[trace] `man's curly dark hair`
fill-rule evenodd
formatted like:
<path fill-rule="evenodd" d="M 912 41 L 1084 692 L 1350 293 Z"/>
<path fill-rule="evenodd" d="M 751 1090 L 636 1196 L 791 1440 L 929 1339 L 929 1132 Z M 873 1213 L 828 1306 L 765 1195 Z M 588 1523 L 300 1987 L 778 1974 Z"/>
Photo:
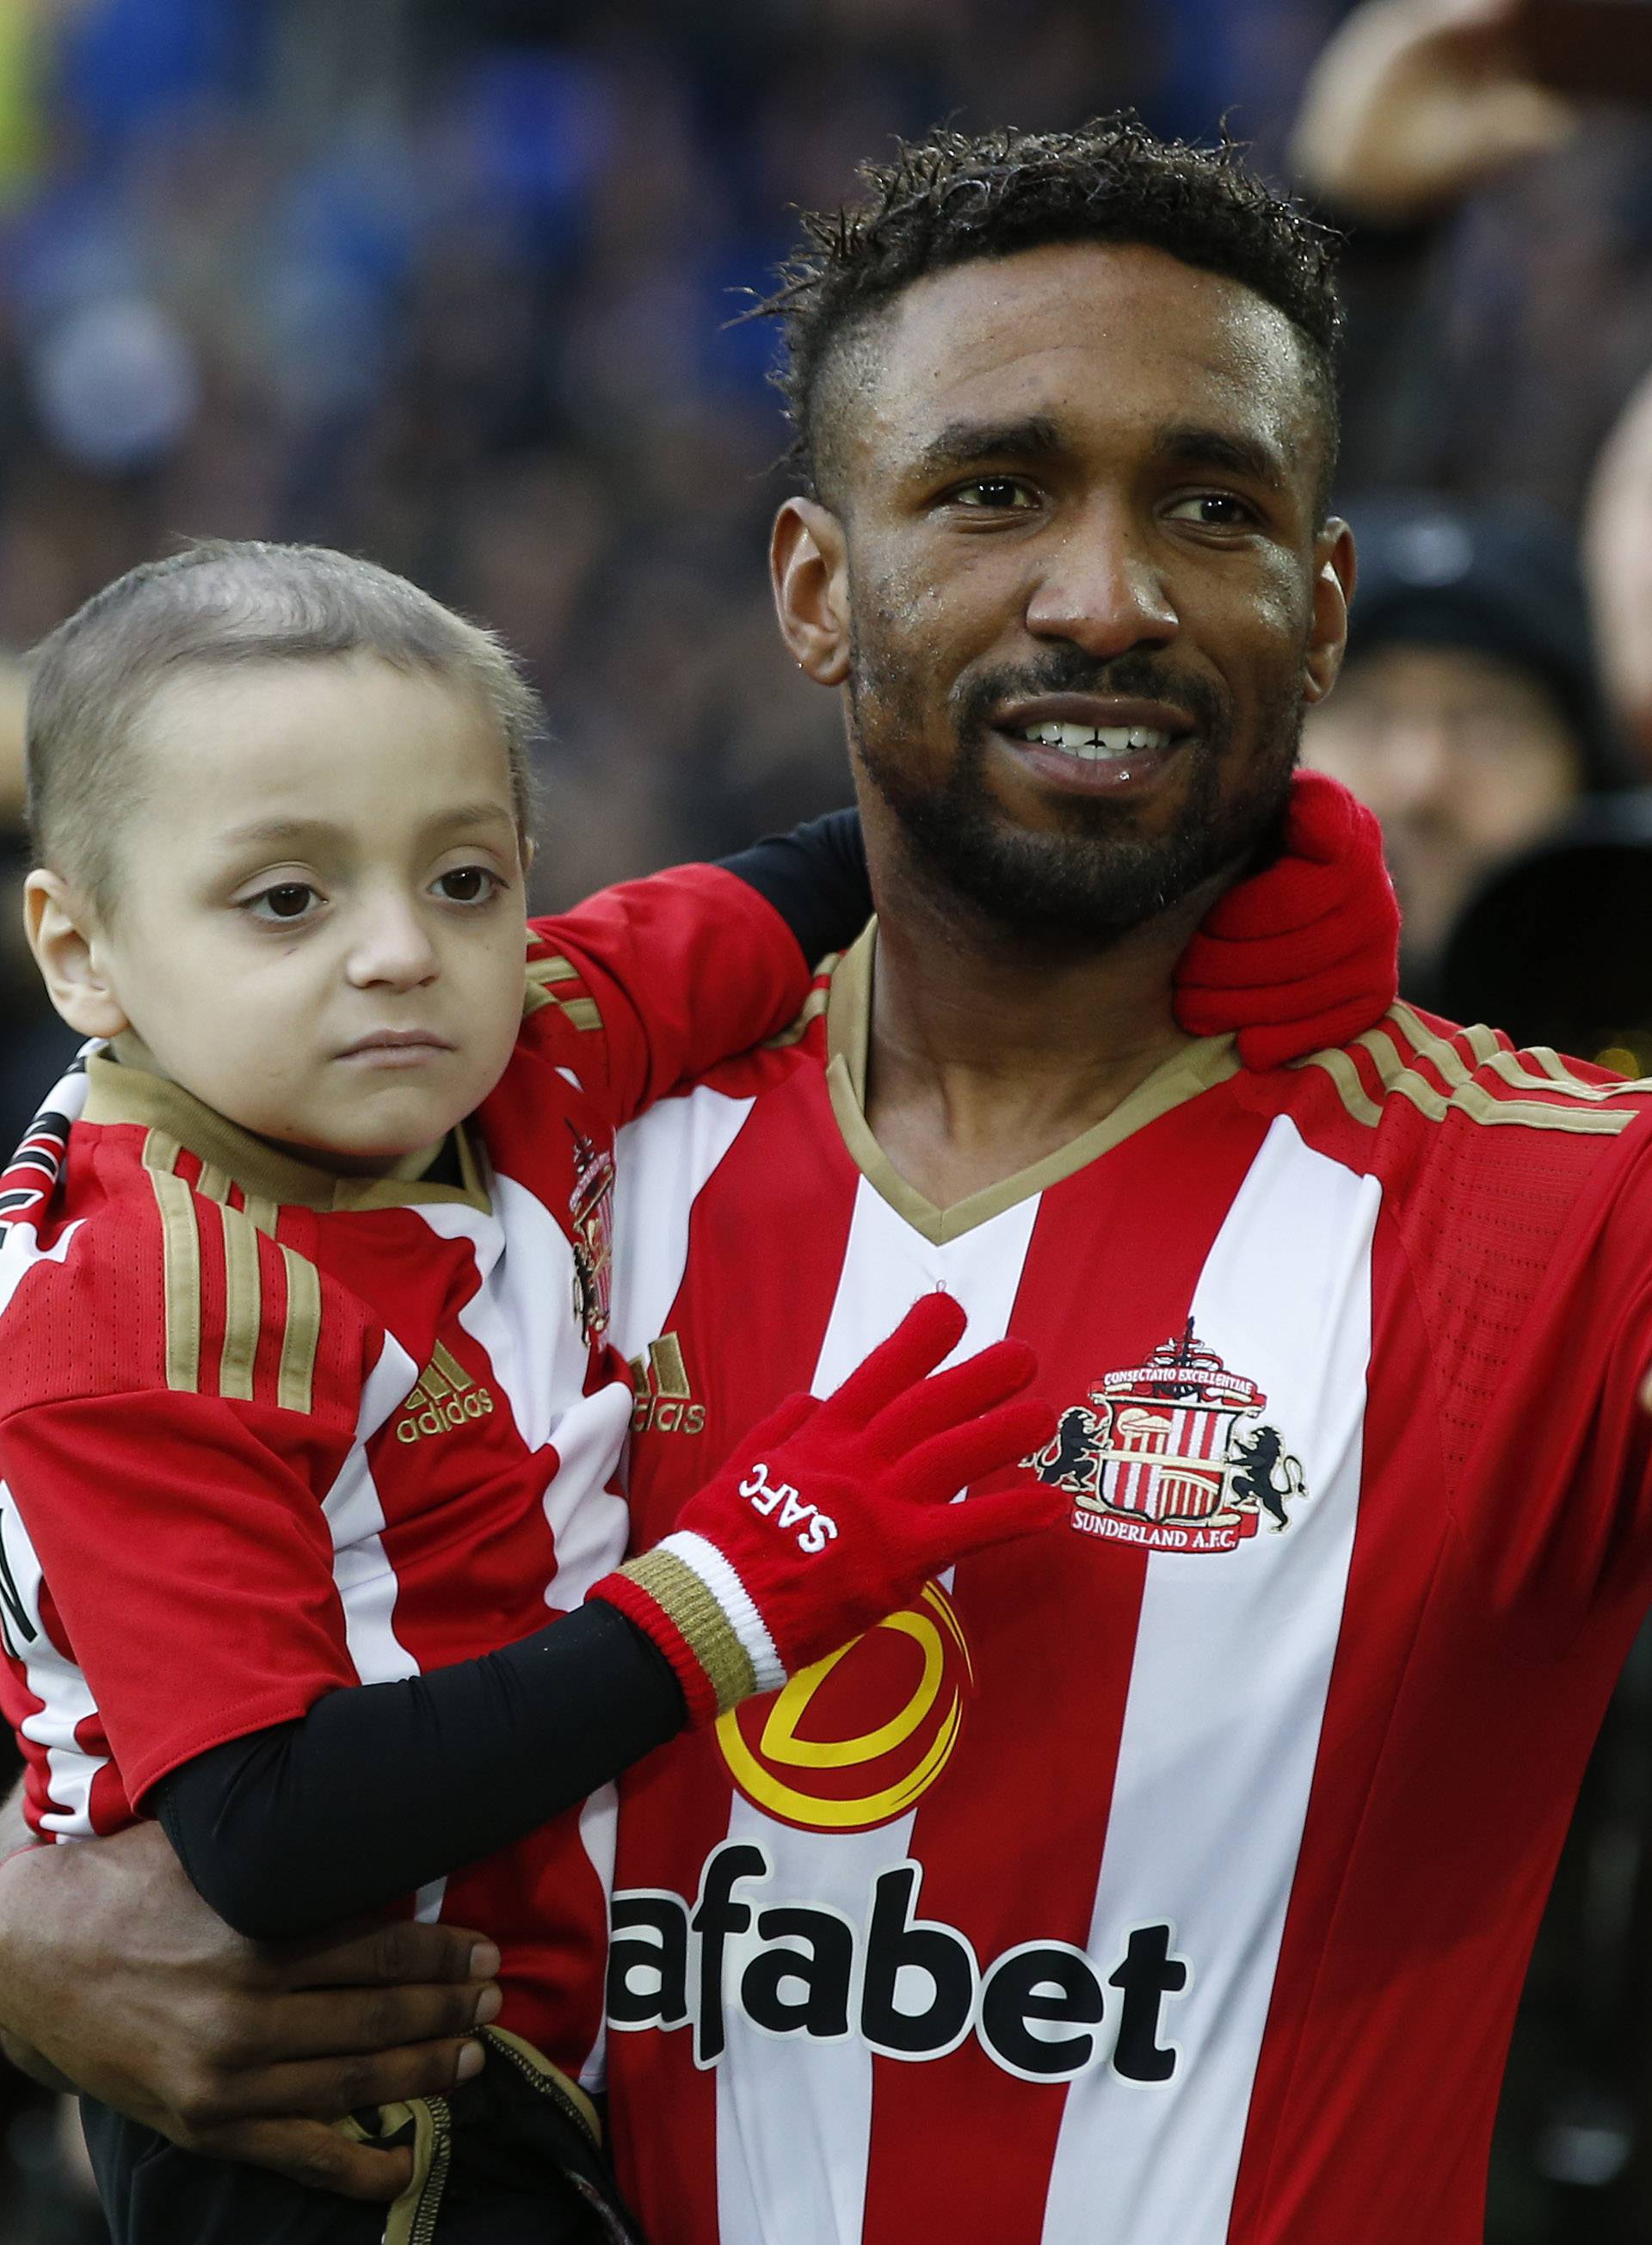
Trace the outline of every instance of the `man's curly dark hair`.
<path fill-rule="evenodd" d="M 1212 149 L 1157 139 L 1131 114 L 1094 119 L 1074 131 L 1032 133 L 1003 127 L 974 138 L 943 128 L 914 144 L 898 143 L 894 160 L 860 166 L 866 198 L 832 212 L 803 214 L 802 243 L 778 271 L 776 291 L 754 310 L 782 322 L 785 358 L 775 377 L 795 434 L 789 458 L 808 495 L 819 498 L 830 480 L 830 425 L 838 402 L 827 378 L 852 342 L 914 281 L 951 267 L 1060 242 L 1148 245 L 1241 283 L 1287 315 L 1304 343 L 1308 373 L 1325 427 L 1320 502 L 1326 503 L 1337 436 L 1334 363 L 1342 318 L 1333 275 L 1339 239 L 1250 173 L 1231 143 Z"/>

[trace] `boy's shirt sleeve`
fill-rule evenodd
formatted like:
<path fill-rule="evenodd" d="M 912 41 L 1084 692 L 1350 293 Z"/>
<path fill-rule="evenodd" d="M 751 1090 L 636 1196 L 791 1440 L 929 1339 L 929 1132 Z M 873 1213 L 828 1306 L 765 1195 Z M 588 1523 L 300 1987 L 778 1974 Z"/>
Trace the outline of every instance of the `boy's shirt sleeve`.
<path fill-rule="evenodd" d="M 318 1694 L 353 1680 L 325 1503 L 355 1444 L 363 1386 L 383 1339 L 355 1299 L 239 1211 L 198 1196 L 175 1174 L 131 1176 L 131 1154 L 116 1134 L 104 1159 L 115 1195 L 21 1276 L 0 1327 L 0 1522 L 6 1713 L 29 1733 L 30 1762 L 39 1765 L 44 1733 L 79 1751 L 105 1740 L 130 1804 L 179 1762 L 229 1738 L 301 1714 Z"/>
<path fill-rule="evenodd" d="M 15 1414 L 0 1425 L 0 1471 L 6 1487 L 7 1633 L 17 1664 L 28 1677 L 31 1638 L 43 1634 L 79 1672 L 133 1808 L 159 1778 L 213 1746 L 302 1715 L 322 1693 L 356 1681 L 334 1580 L 332 1542 L 320 1497 L 338 1462 L 313 1421 L 267 1405 L 154 1389 L 44 1402 Z"/>
<path fill-rule="evenodd" d="M 569 913 L 530 924 L 525 1041 L 552 1045 L 617 1126 L 728 1059 L 787 1028 L 808 996 L 811 968 L 784 917 L 752 886 L 723 867 L 688 865 L 601 892 Z"/>

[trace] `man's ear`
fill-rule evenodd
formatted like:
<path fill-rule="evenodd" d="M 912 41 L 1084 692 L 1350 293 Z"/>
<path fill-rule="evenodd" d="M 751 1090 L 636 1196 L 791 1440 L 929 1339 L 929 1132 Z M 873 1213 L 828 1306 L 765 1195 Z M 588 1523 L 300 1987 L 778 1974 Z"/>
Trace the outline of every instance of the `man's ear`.
<path fill-rule="evenodd" d="M 83 898 L 58 873 L 38 867 L 28 875 L 24 886 L 24 926 L 28 942 L 56 1010 L 64 1020 L 84 1036 L 109 1039 L 124 1032 L 130 1025 L 104 973 L 99 959 L 95 917 Z"/>
<path fill-rule="evenodd" d="M 1354 593 L 1357 567 L 1352 532 L 1345 521 L 1332 516 L 1316 539 L 1312 626 L 1304 666 L 1303 699 L 1309 706 L 1320 702 L 1330 692 L 1340 669 L 1347 640 L 1349 607 Z"/>
<path fill-rule="evenodd" d="M 815 682 L 830 687 L 842 686 L 849 674 L 850 655 L 846 545 L 841 519 L 820 502 L 796 496 L 785 502 L 777 513 L 771 535 L 770 562 L 771 583 L 782 638 L 801 668 Z"/>

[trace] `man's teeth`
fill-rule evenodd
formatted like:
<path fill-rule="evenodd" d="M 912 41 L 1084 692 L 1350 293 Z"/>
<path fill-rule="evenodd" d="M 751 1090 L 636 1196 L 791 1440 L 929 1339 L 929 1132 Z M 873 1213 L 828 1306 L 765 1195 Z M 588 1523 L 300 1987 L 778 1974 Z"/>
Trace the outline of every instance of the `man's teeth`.
<path fill-rule="evenodd" d="M 1171 737 L 1168 733 L 1142 727 L 1100 729 L 1082 724 L 1048 722 L 1026 728 L 1020 736 L 1031 743 L 1058 749 L 1091 762 L 1124 756 L 1132 752 L 1167 748 Z"/>

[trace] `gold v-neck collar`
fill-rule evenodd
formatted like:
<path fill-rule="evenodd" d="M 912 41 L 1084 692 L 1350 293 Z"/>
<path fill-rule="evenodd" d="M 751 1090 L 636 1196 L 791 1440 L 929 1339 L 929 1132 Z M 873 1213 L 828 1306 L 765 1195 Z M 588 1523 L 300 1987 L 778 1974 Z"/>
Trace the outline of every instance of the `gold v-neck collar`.
<path fill-rule="evenodd" d="M 325 1211 L 376 1209 L 444 1202 L 488 1211 L 491 1203 L 477 1150 L 464 1124 L 455 1131 L 462 1184 L 442 1184 L 418 1175 L 367 1177 L 339 1175 L 275 1149 L 235 1125 L 166 1078 L 99 1052 L 87 1061 L 90 1088 L 83 1118 L 90 1124 L 135 1124 L 171 1138 L 251 1199 Z M 430 1157 L 413 1156 L 421 1170 L 429 1170 Z"/>
<path fill-rule="evenodd" d="M 840 960 L 832 975 L 826 1009 L 828 1087 L 835 1116 L 848 1150 L 863 1177 L 903 1219 L 933 1245 L 946 1245 L 1019 1202 L 1059 1184 L 1154 1120 L 1236 1074 L 1240 1066 L 1232 1034 L 1198 1040 L 1164 1061 L 1105 1118 L 1037 1163 L 944 1209 L 934 1204 L 898 1173 L 871 1133 L 864 1112 L 877 927 L 875 919 Z"/>

